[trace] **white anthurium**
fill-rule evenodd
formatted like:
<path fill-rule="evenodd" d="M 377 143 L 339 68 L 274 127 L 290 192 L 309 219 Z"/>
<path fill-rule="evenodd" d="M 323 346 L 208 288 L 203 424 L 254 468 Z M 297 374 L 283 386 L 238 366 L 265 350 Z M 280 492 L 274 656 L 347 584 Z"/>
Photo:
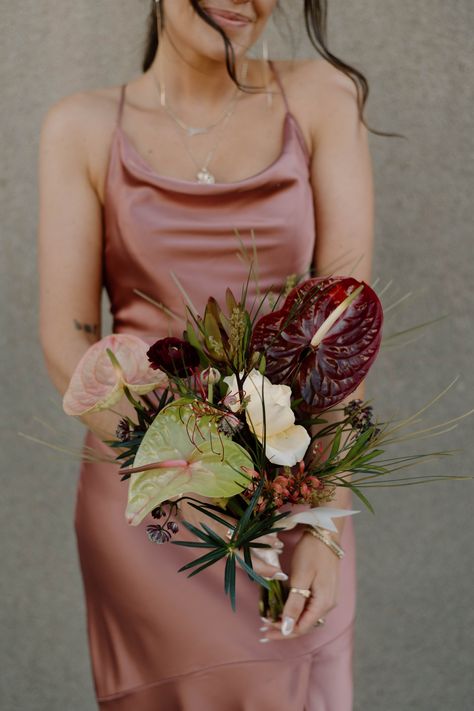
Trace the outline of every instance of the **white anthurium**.
<path fill-rule="evenodd" d="M 340 509 L 322 506 L 296 513 L 282 519 L 277 526 L 282 526 L 286 530 L 290 530 L 299 524 L 305 524 L 335 532 L 338 530 L 332 519 L 355 514 L 361 512 L 358 510 Z"/>
<path fill-rule="evenodd" d="M 289 386 L 281 384 L 274 384 L 257 370 L 253 369 L 244 380 L 243 387 L 245 397 L 249 398 L 245 411 L 247 423 L 262 444 L 264 436 L 264 410 L 266 427 L 265 440 L 265 455 L 273 464 L 291 466 L 302 460 L 311 441 L 310 435 L 302 425 L 295 425 L 295 416 L 291 406 L 291 390 Z M 229 394 L 234 395 L 238 392 L 236 375 L 223 378 L 229 388 Z M 238 400 L 229 406 L 234 411 L 239 410 L 240 404 Z"/>
<path fill-rule="evenodd" d="M 332 519 L 356 514 L 361 512 L 359 510 L 339 509 L 325 506 L 321 506 L 299 511 L 279 520 L 277 525 L 285 531 L 293 530 L 298 524 L 310 525 L 315 528 L 322 528 L 329 531 L 335 532 L 339 531 Z M 266 549 L 255 549 L 251 555 L 255 555 L 270 565 L 279 566 L 279 555 L 277 550 L 274 547 Z M 305 509 L 307 505 L 289 505 L 289 510 L 300 509 Z M 278 534 L 268 534 L 269 537 L 273 536 L 278 537 Z"/>

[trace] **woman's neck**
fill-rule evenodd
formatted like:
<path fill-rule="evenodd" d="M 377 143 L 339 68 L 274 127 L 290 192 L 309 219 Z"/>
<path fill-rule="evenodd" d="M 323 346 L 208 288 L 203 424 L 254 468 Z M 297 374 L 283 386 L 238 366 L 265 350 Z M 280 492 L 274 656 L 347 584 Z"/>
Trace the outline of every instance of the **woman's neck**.
<path fill-rule="evenodd" d="M 182 53 L 174 47 L 165 34 L 160 41 L 160 45 L 149 71 L 153 73 L 157 80 L 166 87 L 166 93 L 176 107 L 183 106 L 207 105 L 210 107 L 224 104 L 235 93 L 236 87 L 228 73 L 225 61 L 219 61 L 199 55 Z M 240 82 L 251 83 L 249 70 L 244 79 L 244 70 L 249 59 L 236 56 L 236 75 Z"/>

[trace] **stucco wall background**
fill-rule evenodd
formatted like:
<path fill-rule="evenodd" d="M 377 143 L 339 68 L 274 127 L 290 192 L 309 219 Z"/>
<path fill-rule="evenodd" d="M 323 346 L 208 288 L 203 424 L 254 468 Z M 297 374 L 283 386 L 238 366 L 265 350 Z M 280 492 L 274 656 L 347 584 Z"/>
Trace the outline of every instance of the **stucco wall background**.
<path fill-rule="evenodd" d="M 76 90 L 122 83 L 139 72 L 147 4 L 144 0 L 83 0 L 72 4 L 53 0 L 12 2 L 0 1 L 2 36 L 0 47 L 2 169 L 1 174 L 1 258 L 0 262 L 2 423 L 1 576 L 0 708 L 34 711 L 89 711 L 95 707 L 87 653 L 84 608 L 72 523 L 78 463 L 19 437 L 18 431 L 79 447 L 84 429 L 61 414 L 60 398 L 47 378 L 37 339 L 36 221 L 37 217 L 37 142 L 42 115 L 55 100 Z M 421 423 L 446 420 L 474 407 L 473 269 L 474 101 L 474 4 L 469 0 L 449 4 L 440 0 L 360 0 L 354 3 L 330 0 L 330 39 L 333 51 L 367 72 L 371 88 L 367 117 L 373 127 L 405 133 L 407 140 L 372 137 L 377 212 L 374 274 L 382 284 L 395 280 L 383 299 L 386 307 L 407 292 L 414 292 L 404 306 L 391 312 L 386 333 L 447 314 L 448 318 L 429 328 L 419 340 L 405 347 L 383 351 L 368 380 L 368 393 L 381 417 L 410 415 L 459 375 L 458 383 Z M 363 711 L 435 710 L 466 711 L 472 705 L 473 607 L 473 482 L 438 483 L 420 486 L 369 491 L 377 515 L 364 510 L 356 518 L 359 581 L 355 655 L 356 709 Z M 407 446 L 407 452 L 462 448 L 457 457 L 428 462 L 415 473 L 474 473 L 469 450 L 473 440 L 473 418 L 441 437 Z M 289 54 L 288 37 L 271 29 L 271 54 L 276 57 Z M 302 28 L 293 37 L 298 56 L 311 56 Z M 283 0 L 295 24 L 301 2 Z"/>

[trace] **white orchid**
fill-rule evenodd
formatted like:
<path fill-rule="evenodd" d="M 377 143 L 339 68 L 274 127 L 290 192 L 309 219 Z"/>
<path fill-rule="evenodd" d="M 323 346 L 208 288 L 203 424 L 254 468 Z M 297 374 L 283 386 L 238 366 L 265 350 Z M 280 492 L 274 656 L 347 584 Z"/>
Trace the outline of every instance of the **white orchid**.
<path fill-rule="evenodd" d="M 245 414 L 248 425 L 263 445 L 265 420 L 265 454 L 272 463 L 282 465 L 292 466 L 302 459 L 311 441 L 309 434 L 303 426 L 295 425 L 295 416 L 291 406 L 291 390 L 289 386 L 281 384 L 274 384 L 254 368 L 247 376 L 242 384 L 245 396 L 248 400 L 245 410 Z M 224 381 L 228 386 L 230 395 L 238 394 L 238 388 L 236 375 L 224 377 Z M 240 403 L 237 397 L 237 402 L 230 401 L 229 408 L 236 412 L 239 408 Z"/>

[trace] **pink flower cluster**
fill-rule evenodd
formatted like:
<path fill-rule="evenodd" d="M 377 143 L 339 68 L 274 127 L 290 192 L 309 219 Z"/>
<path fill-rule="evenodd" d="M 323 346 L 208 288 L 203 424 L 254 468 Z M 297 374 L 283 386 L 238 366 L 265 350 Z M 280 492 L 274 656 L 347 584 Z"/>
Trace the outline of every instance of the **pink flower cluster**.
<path fill-rule="evenodd" d="M 274 479 L 270 479 L 266 472 L 259 473 L 247 468 L 247 473 L 252 475 L 253 481 L 242 495 L 250 498 L 255 491 L 259 481 L 263 478 L 264 483 L 262 493 L 257 502 L 256 509 L 259 513 L 269 508 L 279 508 L 287 503 L 298 504 L 307 504 L 314 505 L 318 501 L 327 497 L 326 487 L 323 481 L 306 471 L 304 461 L 300 461 L 298 465 L 291 470 L 287 468 Z"/>

